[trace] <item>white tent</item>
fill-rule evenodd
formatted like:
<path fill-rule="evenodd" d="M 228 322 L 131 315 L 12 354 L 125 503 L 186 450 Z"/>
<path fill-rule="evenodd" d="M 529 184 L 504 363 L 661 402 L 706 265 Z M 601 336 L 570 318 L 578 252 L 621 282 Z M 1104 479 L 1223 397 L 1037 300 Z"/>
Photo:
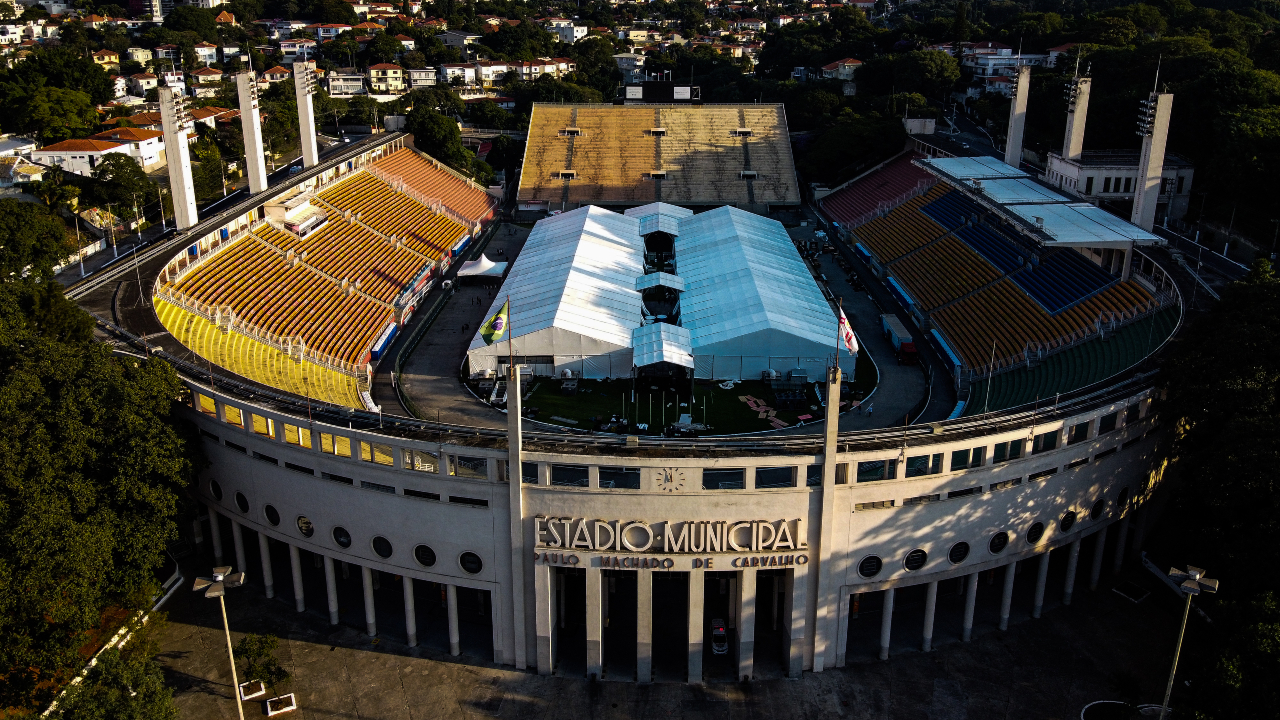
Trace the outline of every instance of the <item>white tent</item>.
<path fill-rule="evenodd" d="M 810 379 L 819 379 L 836 347 L 837 317 L 800 257 L 784 227 L 779 222 L 727 206 L 682 219 L 674 247 L 678 275 L 685 280 L 686 289 L 681 298 L 681 325 L 690 330 L 696 377 L 721 379 L 760 378 L 763 371 L 805 370 Z M 852 372 L 855 360 L 842 354 L 841 365 L 846 372 Z"/>
<path fill-rule="evenodd" d="M 509 263 L 492 261 L 482 254 L 478 260 L 464 262 L 457 272 L 458 277 L 502 278 Z"/>
<path fill-rule="evenodd" d="M 533 229 L 486 317 L 496 314 L 509 295 L 511 301 L 509 327 L 514 336 L 514 355 L 540 376 L 567 369 L 582 373 L 582 377 L 617 377 L 631 374 L 631 331 L 642 323 L 642 300 L 634 284 L 643 271 L 643 244 L 639 235 L 639 221 L 595 206 L 588 206 L 540 221 Z M 488 347 L 477 331 L 468 350 L 471 371 L 497 370 L 508 358 L 507 337 Z"/>

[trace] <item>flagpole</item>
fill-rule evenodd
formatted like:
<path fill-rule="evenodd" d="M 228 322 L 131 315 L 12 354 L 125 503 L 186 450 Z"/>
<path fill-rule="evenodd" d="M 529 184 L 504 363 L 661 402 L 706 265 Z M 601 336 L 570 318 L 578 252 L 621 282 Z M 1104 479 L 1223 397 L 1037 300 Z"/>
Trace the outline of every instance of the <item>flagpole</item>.
<path fill-rule="evenodd" d="M 514 368 L 514 357 L 513 346 L 514 334 L 511 328 L 511 321 L 512 313 L 510 305 L 510 299 L 508 294 L 505 301 L 508 313 L 506 320 L 506 330 L 508 334 L 509 352 L 509 367 Z"/>
<path fill-rule="evenodd" d="M 837 337 L 835 347 L 835 367 L 838 368 L 839 354 L 839 348 L 843 340 L 842 337 L 842 324 L 844 317 L 842 303 L 842 296 L 838 300 L 838 304 L 840 316 L 837 319 Z"/>

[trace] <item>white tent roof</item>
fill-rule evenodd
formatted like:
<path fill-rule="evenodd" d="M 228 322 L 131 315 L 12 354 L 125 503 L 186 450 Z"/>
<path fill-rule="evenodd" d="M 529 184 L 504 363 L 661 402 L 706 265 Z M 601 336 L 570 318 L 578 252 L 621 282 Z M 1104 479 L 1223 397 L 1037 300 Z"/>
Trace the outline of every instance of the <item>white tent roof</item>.
<path fill-rule="evenodd" d="M 464 262 L 457 272 L 458 276 L 500 277 L 505 273 L 508 263 L 504 262 L 498 263 L 490 260 L 482 254 L 478 260 Z"/>
<path fill-rule="evenodd" d="M 681 299 L 681 324 L 690 330 L 694 350 L 716 343 L 731 343 L 721 346 L 723 352 L 731 352 L 732 341 L 763 331 L 774 331 L 758 336 L 794 346 L 794 337 L 834 348 L 837 319 L 780 222 L 726 206 L 682 219 L 674 248 L 679 273 L 687 285 Z M 743 346 L 736 352 L 748 355 L 786 355 L 809 354 L 809 350 Z"/>
<path fill-rule="evenodd" d="M 634 208 L 626 209 L 625 215 L 636 218 L 640 220 L 640 234 L 645 235 L 657 231 L 665 232 L 674 235 L 678 233 L 680 220 L 693 215 L 693 211 L 682 207 L 661 202 L 657 202 Z"/>
<path fill-rule="evenodd" d="M 1007 206 L 1005 209 L 1032 225 L 1036 225 L 1036 217 L 1043 218 L 1041 230 L 1052 240 L 1045 242 L 1046 246 L 1056 245 L 1098 247 L 1110 243 L 1135 241 L 1140 244 L 1161 243 L 1158 237 L 1090 203 L 1077 202 L 1071 203 L 1033 204 Z"/>
<path fill-rule="evenodd" d="M 1027 173 L 1005 163 L 999 158 L 981 156 L 979 157 L 949 158 L 926 158 L 916 161 L 922 166 L 933 169 L 959 181 L 965 181 L 977 178 L 1005 178 L 1028 177 Z"/>
<path fill-rule="evenodd" d="M 690 331 L 683 327 L 665 323 L 655 323 L 636 328 L 632 333 L 633 361 L 637 367 L 642 367 L 660 362 L 668 362 L 690 368 L 695 367 L 692 353 Z"/>
<path fill-rule="evenodd" d="M 643 244 L 638 234 L 638 220 L 594 206 L 588 206 L 537 222 L 487 315 L 495 314 L 510 296 L 510 320 L 521 355 L 556 355 L 555 347 L 539 347 L 537 342 L 520 346 L 519 338 L 553 328 L 564 332 L 547 334 L 548 342 L 566 332 L 621 348 L 630 347 L 632 330 L 642 321 L 642 300 L 635 288 L 635 279 L 643 273 Z M 469 347 L 472 351 L 487 347 L 477 331 Z"/>
<path fill-rule="evenodd" d="M 663 272 L 648 273 L 636 279 L 636 289 L 640 291 L 655 287 L 665 287 L 680 291 L 685 290 L 685 282 L 681 277 Z"/>

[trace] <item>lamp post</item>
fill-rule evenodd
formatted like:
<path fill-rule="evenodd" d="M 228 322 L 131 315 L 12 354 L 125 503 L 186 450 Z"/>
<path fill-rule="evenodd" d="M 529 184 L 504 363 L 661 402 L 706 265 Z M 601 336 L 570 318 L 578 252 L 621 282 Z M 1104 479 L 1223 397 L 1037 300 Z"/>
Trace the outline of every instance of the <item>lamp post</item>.
<path fill-rule="evenodd" d="M 212 578 L 197 578 L 193 587 L 193 591 L 199 591 L 204 589 L 206 598 L 218 598 L 220 605 L 227 643 L 228 655 L 231 664 L 232 688 L 234 698 L 240 720 L 244 720 L 242 704 L 240 697 L 240 689 L 236 671 L 233 651 L 225 607 L 224 595 L 226 589 L 237 587 L 244 583 L 245 576 L 244 572 L 231 574 L 232 566 L 222 566 L 213 568 Z"/>
<path fill-rule="evenodd" d="M 1186 600 L 1174 658 L 1161 708 L 1159 720 L 1164 720 L 1168 712 L 1168 708 L 1190 608 L 1192 597 L 1202 592 L 1216 593 L 1220 582 L 1205 577 L 1205 571 L 1196 567 L 1188 566 L 1185 572 L 1172 567 L 1168 575 L 1172 581 L 1178 584 Z"/>

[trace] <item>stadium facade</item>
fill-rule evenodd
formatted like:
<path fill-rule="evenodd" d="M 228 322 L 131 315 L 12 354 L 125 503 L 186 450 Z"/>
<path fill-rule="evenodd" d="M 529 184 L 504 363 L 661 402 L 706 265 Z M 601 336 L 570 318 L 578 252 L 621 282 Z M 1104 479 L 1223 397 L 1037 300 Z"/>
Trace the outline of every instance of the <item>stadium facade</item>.
<path fill-rule="evenodd" d="M 198 426 L 209 462 L 194 492 L 209 511 L 207 532 L 216 562 L 232 562 L 268 595 L 290 597 L 298 610 L 327 612 L 329 619 L 416 645 L 439 619 L 452 655 L 470 652 L 519 669 L 642 682 L 665 678 L 701 682 L 727 652 L 733 678 L 752 678 L 842 666 L 853 653 L 886 656 L 904 632 L 928 649 L 936 638 L 970 636 L 1028 610 L 1037 617 L 1055 589 L 1066 604 L 1079 586 L 1096 587 L 1104 568 L 1119 566 L 1129 547 L 1140 544 L 1148 500 L 1163 476 L 1155 448 L 1160 427 L 1151 375 L 1131 373 L 1049 403 L 904 428 L 841 433 L 837 427 L 840 371 L 825 375 L 826 417 L 822 435 L 674 440 L 526 431 L 520 424 L 520 374 L 507 374 L 512 391 L 505 431 L 398 418 L 308 402 L 282 379 L 269 390 L 214 373 L 209 354 L 192 361 L 155 347 L 157 326 L 178 337 L 183 327 L 162 323 L 145 305 L 104 319 L 116 307 L 112 282 L 126 271 L 112 267 L 71 291 L 123 345 L 164 357 L 180 370 L 189 391 L 179 412 Z M 356 172 L 385 158 L 404 137 L 393 133 L 308 169 L 279 189 L 260 194 L 138 258 L 159 300 L 177 268 L 239 235 L 244 244 L 267 217 L 267 207 L 309 182 L 318 197 L 374 172 Z M 370 295 L 375 319 L 343 353 L 358 363 L 406 274 L 374 296 L 369 284 L 340 283 L 347 299 Z M 363 210 L 335 208 L 328 221 L 364 231 L 400 252 L 408 241 L 376 227 Z M 327 359 L 295 348 L 289 336 L 263 331 L 258 341 L 299 367 L 320 367 Z M 186 310 L 226 339 L 254 334 L 211 304 Z M 281 247 L 284 264 L 332 284 L 332 274 Z M 415 197 L 395 178 L 381 178 L 376 198 Z M 874 601 L 882 608 L 868 639 L 857 609 Z M 963 599 L 955 619 L 940 617 L 941 594 Z M 710 632 L 712 619 L 726 621 L 727 646 Z M 215 337 L 199 347 L 232 352 Z M 221 283 L 241 280 L 231 266 Z"/>

